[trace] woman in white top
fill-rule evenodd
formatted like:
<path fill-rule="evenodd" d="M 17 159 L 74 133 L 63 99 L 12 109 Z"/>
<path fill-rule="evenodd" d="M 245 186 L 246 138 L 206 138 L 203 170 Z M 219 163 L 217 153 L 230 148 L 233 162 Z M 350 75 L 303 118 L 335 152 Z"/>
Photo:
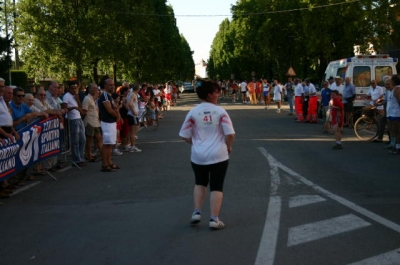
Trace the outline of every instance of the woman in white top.
<path fill-rule="evenodd" d="M 271 86 L 266 78 L 265 77 L 262 81 L 263 95 L 265 105 L 265 109 L 268 109 L 270 104 L 270 90 Z"/>
<path fill-rule="evenodd" d="M 209 227 L 213 229 L 220 229 L 225 227 L 224 223 L 218 218 L 222 202 L 223 194 L 223 184 L 228 165 L 229 155 L 232 151 L 232 146 L 235 134 L 233 126 L 229 116 L 224 109 L 216 105 L 221 89 L 220 84 L 210 81 L 198 81 L 196 93 L 201 100 L 201 104 L 192 109 L 187 115 L 179 134 L 186 142 L 191 144 L 191 163 L 195 176 L 194 199 L 194 211 L 190 220 L 190 224 L 194 225 L 200 222 L 201 218 L 201 209 L 206 196 L 208 183 L 210 182 L 210 201 L 211 215 Z"/>
<path fill-rule="evenodd" d="M 282 88 L 277 79 L 275 79 L 274 82 L 275 86 L 274 87 L 274 96 L 273 100 L 277 103 L 277 113 L 280 113 L 281 106 L 282 94 Z"/>
<path fill-rule="evenodd" d="M 400 154 L 400 75 L 393 75 L 392 78 L 387 80 L 388 82 L 391 81 L 391 85 L 387 88 L 391 91 L 388 94 L 386 110 L 386 114 L 388 121 L 390 132 L 391 139 L 390 145 L 392 149 L 390 152 L 395 155 Z"/>

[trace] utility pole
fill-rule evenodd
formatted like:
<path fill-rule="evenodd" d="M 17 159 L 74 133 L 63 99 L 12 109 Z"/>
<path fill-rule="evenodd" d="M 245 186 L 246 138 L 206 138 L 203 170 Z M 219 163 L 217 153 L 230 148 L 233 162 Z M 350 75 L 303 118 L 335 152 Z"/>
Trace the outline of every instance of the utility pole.
<path fill-rule="evenodd" d="M 8 31 L 8 21 L 7 4 L 7 0 L 4 0 L 4 4 L 5 22 L 5 27 L 7 43 L 7 61 L 8 65 L 9 79 L 9 83 L 10 87 L 12 85 L 11 72 L 11 66 L 10 49 L 10 43 Z"/>

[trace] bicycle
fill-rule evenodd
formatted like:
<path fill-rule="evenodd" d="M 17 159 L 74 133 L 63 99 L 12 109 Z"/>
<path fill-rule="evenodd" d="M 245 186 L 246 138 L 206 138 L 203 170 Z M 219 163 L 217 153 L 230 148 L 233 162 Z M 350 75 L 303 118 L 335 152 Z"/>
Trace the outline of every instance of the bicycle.
<path fill-rule="evenodd" d="M 366 106 L 370 105 L 370 101 L 366 99 L 364 99 L 362 103 L 362 104 L 364 107 L 359 108 L 354 111 L 352 117 L 352 125 L 354 126 L 356 121 L 362 116 L 363 112 L 363 108 Z"/>
<path fill-rule="evenodd" d="M 378 111 L 376 107 L 372 106 L 367 106 L 362 109 L 362 114 L 360 118 L 358 118 L 354 125 L 354 131 L 357 137 L 361 140 L 366 141 L 370 141 L 377 137 L 379 130 L 379 121 L 381 117 L 381 115 Z"/>
<path fill-rule="evenodd" d="M 159 124 L 158 114 L 157 113 L 152 111 L 148 105 L 146 103 L 145 110 L 140 116 L 139 119 L 140 124 L 141 128 L 143 126 L 149 131 L 153 131 L 157 129 Z"/>

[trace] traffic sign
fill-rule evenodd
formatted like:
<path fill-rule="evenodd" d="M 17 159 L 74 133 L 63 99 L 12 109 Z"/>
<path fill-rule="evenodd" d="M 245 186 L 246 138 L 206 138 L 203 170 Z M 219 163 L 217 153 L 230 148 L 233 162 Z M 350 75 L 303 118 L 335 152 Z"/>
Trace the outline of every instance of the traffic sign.
<path fill-rule="evenodd" d="M 287 76 L 296 76 L 296 74 L 293 68 L 291 67 L 290 67 L 287 72 L 286 75 Z"/>

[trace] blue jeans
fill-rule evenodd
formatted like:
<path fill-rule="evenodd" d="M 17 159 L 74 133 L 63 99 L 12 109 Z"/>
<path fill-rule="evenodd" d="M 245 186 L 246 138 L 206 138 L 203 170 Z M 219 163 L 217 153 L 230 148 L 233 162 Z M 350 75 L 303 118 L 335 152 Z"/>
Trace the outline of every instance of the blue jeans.
<path fill-rule="evenodd" d="M 294 111 L 293 108 L 293 95 L 292 93 L 288 93 L 287 95 L 288 103 L 290 108 L 290 112 L 292 115 Z"/>
<path fill-rule="evenodd" d="M 84 124 L 82 120 L 83 119 L 76 119 L 72 120 L 69 120 L 70 130 L 71 151 L 72 157 L 72 161 L 76 163 L 85 161 L 84 156 L 84 151 L 86 140 Z"/>

